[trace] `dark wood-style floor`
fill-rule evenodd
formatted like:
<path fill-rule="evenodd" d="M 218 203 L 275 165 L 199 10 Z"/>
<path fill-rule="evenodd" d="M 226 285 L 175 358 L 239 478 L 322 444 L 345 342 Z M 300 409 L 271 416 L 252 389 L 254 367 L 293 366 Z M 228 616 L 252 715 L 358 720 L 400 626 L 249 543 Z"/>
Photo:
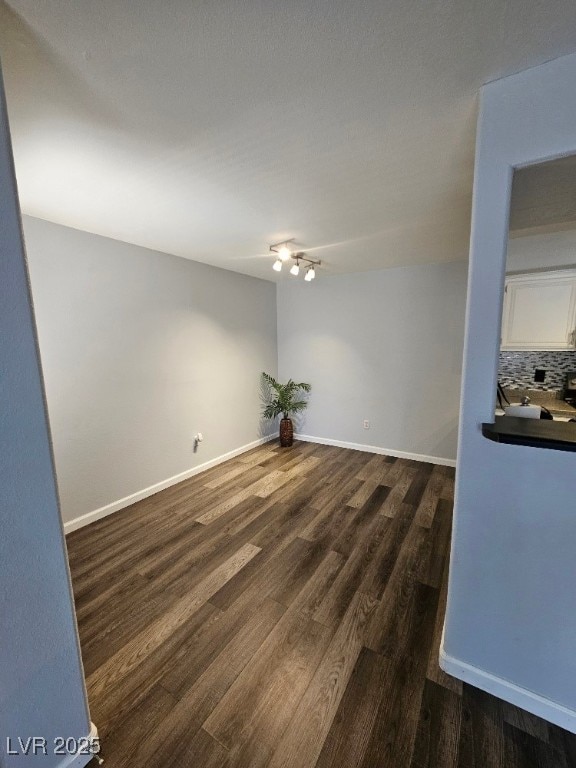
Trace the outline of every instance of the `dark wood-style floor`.
<path fill-rule="evenodd" d="M 576 766 L 576 738 L 541 720 L 443 674 L 437 663 L 445 603 L 454 480 L 453 469 L 302 442 L 282 450 L 269 443 L 68 536 L 68 545 L 92 719 L 99 728 L 106 767 L 261 768 L 503 768 Z"/>

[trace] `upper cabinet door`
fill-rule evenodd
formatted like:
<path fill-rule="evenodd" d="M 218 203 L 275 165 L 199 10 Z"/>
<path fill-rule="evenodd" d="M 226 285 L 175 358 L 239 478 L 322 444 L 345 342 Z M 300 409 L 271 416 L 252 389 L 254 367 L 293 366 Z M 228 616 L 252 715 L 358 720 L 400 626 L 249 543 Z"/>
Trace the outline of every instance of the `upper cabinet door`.
<path fill-rule="evenodd" d="M 576 270 L 513 276 L 506 279 L 502 328 L 502 350 L 553 350 L 574 349 L 576 338 Z"/>

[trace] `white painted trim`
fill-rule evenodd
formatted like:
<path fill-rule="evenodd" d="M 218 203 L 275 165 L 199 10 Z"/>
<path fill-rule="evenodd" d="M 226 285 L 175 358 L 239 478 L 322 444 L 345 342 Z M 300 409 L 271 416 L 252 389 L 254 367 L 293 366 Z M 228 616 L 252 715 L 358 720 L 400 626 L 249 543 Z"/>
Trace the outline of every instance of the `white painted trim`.
<path fill-rule="evenodd" d="M 450 675 L 515 705 L 571 732 L 576 734 L 576 712 L 565 707 L 532 691 L 521 687 L 503 678 L 498 677 L 486 671 L 454 658 L 445 652 L 442 639 L 439 662 L 441 669 Z"/>
<path fill-rule="evenodd" d="M 73 519 L 64 523 L 64 532 L 67 534 L 105 517 L 165 489 L 237 456 L 276 438 L 278 434 L 274 433 L 233 450 L 204 463 L 155 484 L 135 493 Z"/>
<path fill-rule="evenodd" d="M 83 754 L 75 755 L 73 754 L 66 757 L 58 764 L 58 768 L 82 768 L 88 764 L 94 757 L 95 753 L 90 754 Z M 96 726 L 91 722 L 91 730 L 86 738 L 91 742 L 98 738 L 98 732 Z"/>
<path fill-rule="evenodd" d="M 317 437 L 299 434 L 295 434 L 294 438 L 299 440 L 366 452 L 413 460 L 445 466 L 456 467 L 456 460 L 444 458 L 405 452 L 376 446 L 366 445 L 326 438 Z"/>

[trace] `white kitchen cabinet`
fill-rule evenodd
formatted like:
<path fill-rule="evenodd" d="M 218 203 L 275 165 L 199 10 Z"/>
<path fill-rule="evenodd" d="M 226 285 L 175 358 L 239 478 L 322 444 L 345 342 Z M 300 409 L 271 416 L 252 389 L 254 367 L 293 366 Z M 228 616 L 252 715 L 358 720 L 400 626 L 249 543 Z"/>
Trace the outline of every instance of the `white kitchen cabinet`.
<path fill-rule="evenodd" d="M 576 340 L 576 270 L 558 271 L 516 275 L 506 277 L 503 311 L 501 349 L 506 350 L 557 350 L 574 349 Z"/>

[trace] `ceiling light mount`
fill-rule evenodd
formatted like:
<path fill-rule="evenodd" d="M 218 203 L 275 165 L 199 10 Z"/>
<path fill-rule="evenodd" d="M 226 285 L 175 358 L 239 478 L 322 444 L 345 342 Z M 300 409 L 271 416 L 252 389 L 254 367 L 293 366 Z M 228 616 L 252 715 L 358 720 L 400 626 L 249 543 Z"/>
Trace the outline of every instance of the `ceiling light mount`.
<path fill-rule="evenodd" d="M 269 246 L 269 251 L 277 255 L 278 259 L 282 262 L 287 260 L 291 258 L 293 251 L 293 249 L 289 246 L 294 242 L 294 238 L 286 240 Z"/>
<path fill-rule="evenodd" d="M 301 263 L 307 266 L 305 276 L 305 280 L 309 282 L 315 278 L 315 267 L 320 266 L 322 261 L 308 258 L 304 252 L 300 251 L 294 251 L 291 245 L 296 239 L 292 238 L 269 246 L 270 252 L 277 256 L 273 266 L 274 270 L 280 272 L 284 262 L 291 259 L 295 262 L 290 269 L 290 275 L 299 276 Z"/>

